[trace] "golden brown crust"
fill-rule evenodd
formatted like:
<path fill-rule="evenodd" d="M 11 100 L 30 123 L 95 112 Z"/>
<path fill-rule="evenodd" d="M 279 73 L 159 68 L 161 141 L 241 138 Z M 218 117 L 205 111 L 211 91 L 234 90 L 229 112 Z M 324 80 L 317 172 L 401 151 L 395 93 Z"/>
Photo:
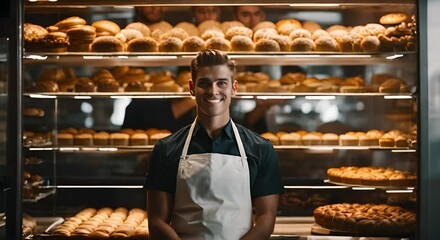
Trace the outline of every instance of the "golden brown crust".
<path fill-rule="evenodd" d="M 216 49 L 222 51 L 230 51 L 232 47 L 231 48 L 231 44 L 229 40 L 222 38 L 215 37 L 208 39 L 206 42 L 206 49 Z"/>
<path fill-rule="evenodd" d="M 293 40 L 290 46 L 290 51 L 314 51 L 316 47 L 315 42 L 312 40 L 313 39 L 300 37 Z"/>
<path fill-rule="evenodd" d="M 134 29 L 139 31 L 140 32 L 141 32 L 144 37 L 149 37 L 151 32 L 149 27 L 144 24 L 140 22 L 134 22 L 129 24 L 124 28 L 129 29 Z"/>
<path fill-rule="evenodd" d="M 130 52 L 158 52 L 159 49 L 156 40 L 150 37 L 146 37 L 144 38 L 135 38 L 128 42 L 127 51 Z"/>
<path fill-rule="evenodd" d="M 280 51 L 280 47 L 278 43 L 274 40 L 270 39 L 261 39 L 256 43 L 255 50 L 255 51 L 260 52 L 278 52 Z"/>
<path fill-rule="evenodd" d="M 60 21 L 55 24 L 54 26 L 58 28 L 58 31 L 67 31 L 69 28 L 80 25 L 86 25 L 86 21 L 85 20 L 81 18 L 76 16 L 72 16 L 72 17 L 67 18 Z"/>
<path fill-rule="evenodd" d="M 91 45 L 91 51 L 94 52 L 121 52 L 124 50 L 124 46 L 121 41 L 116 38 L 112 36 L 102 36 L 95 38 L 95 39 Z"/>
<path fill-rule="evenodd" d="M 408 16 L 406 14 L 402 13 L 388 13 L 390 14 L 383 15 L 379 20 L 381 24 L 399 24 L 402 22 L 406 21 L 408 18 Z"/>
<path fill-rule="evenodd" d="M 98 34 L 99 35 L 101 33 L 108 33 L 112 36 L 116 35 L 120 30 L 120 27 L 115 22 L 107 20 L 100 20 L 92 23 L 92 26 L 95 27 L 96 31 Z"/>
<path fill-rule="evenodd" d="M 174 37 L 170 37 L 163 40 L 159 43 L 159 51 L 162 52 L 182 52 L 183 44 L 182 40 L 178 38 Z"/>
<path fill-rule="evenodd" d="M 201 38 L 197 36 L 191 36 L 189 37 L 183 41 L 183 52 L 198 52 L 204 49 L 205 49 L 205 41 Z"/>
<path fill-rule="evenodd" d="M 247 36 L 237 35 L 231 38 L 231 45 L 232 51 L 254 51 L 254 43 L 251 38 Z"/>

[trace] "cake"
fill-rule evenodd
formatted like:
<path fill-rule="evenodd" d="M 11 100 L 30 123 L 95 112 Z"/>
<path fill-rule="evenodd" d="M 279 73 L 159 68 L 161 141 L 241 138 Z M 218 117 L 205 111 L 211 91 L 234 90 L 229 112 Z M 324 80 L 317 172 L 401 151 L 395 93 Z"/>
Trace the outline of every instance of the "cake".
<path fill-rule="evenodd" d="M 74 138 L 72 134 L 68 133 L 58 133 L 57 136 L 58 145 L 61 146 L 70 146 L 74 144 Z"/>
<path fill-rule="evenodd" d="M 122 133 L 111 133 L 110 136 L 110 145 L 115 146 L 128 146 L 129 144 L 129 140 L 130 136 L 128 134 Z"/>
<path fill-rule="evenodd" d="M 107 146 L 109 145 L 109 141 L 110 135 L 108 132 L 102 132 L 104 131 L 93 134 L 93 139 L 94 145 L 99 146 Z"/>
<path fill-rule="evenodd" d="M 331 133 L 326 133 L 322 135 L 321 138 L 322 142 L 321 140 L 322 145 L 339 145 L 339 136 L 337 134 Z"/>
<path fill-rule="evenodd" d="M 134 133 L 134 134 L 130 136 L 130 145 L 135 146 L 143 146 L 148 145 L 149 141 L 148 139 L 148 135 L 145 133 Z"/>
<path fill-rule="evenodd" d="M 278 136 L 273 133 L 269 132 L 266 132 L 261 134 L 261 137 L 265 138 L 270 141 L 273 145 L 278 145 L 280 144 L 280 140 L 279 140 Z"/>
<path fill-rule="evenodd" d="M 288 133 L 284 134 L 279 138 L 280 140 L 280 144 L 283 145 L 301 145 L 301 136 L 297 133 L 291 132 L 293 133 Z"/>
<path fill-rule="evenodd" d="M 321 136 L 317 134 L 313 133 L 307 133 L 307 134 L 302 136 L 301 139 L 302 144 L 307 146 L 308 145 L 320 145 L 322 144 L 321 140 Z"/>
<path fill-rule="evenodd" d="M 76 134 L 74 137 L 74 144 L 80 146 L 89 146 L 93 145 L 93 138 L 92 134 L 88 133 L 79 133 L 81 134 Z"/>

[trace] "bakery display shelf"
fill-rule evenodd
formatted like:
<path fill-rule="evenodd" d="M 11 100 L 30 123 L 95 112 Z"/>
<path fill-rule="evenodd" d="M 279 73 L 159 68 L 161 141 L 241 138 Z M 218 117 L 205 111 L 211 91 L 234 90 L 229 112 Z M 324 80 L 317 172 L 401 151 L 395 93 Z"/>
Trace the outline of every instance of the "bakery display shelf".
<path fill-rule="evenodd" d="M 416 182 L 414 179 L 414 184 L 406 184 L 406 186 L 390 185 L 384 186 L 386 185 L 377 185 L 379 186 L 371 185 L 351 184 L 339 182 L 332 181 L 328 180 L 324 180 L 324 182 L 340 186 L 345 186 L 352 187 L 353 190 L 370 190 L 379 189 L 390 190 L 389 193 L 412 193 L 414 190 L 416 186 Z"/>
<path fill-rule="evenodd" d="M 302 146 L 298 145 L 294 146 L 280 145 L 275 145 L 274 148 L 278 150 L 303 150 L 318 151 L 316 152 L 323 151 L 344 150 L 356 150 L 360 151 L 365 150 L 383 150 L 395 152 L 416 152 L 416 150 L 408 147 L 391 147 L 369 146 L 338 146 L 328 145 Z"/>
<path fill-rule="evenodd" d="M 377 92 L 365 93 L 332 93 L 300 92 L 296 93 L 288 92 L 289 93 L 281 92 L 242 92 L 244 93 L 239 93 L 233 98 L 242 99 L 294 99 L 297 97 L 304 97 L 309 100 L 331 100 L 337 97 L 382 97 L 386 99 L 412 99 L 413 97 L 412 93 L 381 93 Z M 84 100 L 95 98 L 112 98 L 116 99 L 125 98 L 131 99 L 136 98 L 141 98 L 145 99 L 152 98 L 156 99 L 159 98 L 186 98 L 192 96 L 186 92 L 86 92 L 39 92 L 37 93 L 26 93 L 23 95 L 32 98 L 70 98 Z"/>
<path fill-rule="evenodd" d="M 35 203 L 54 194 L 57 191 L 53 188 L 44 188 L 40 187 L 40 190 L 41 192 L 37 194 L 34 198 L 25 198 L 24 197 L 23 202 L 31 203 Z"/>
<path fill-rule="evenodd" d="M 147 145 L 143 146 L 64 146 L 58 147 L 55 149 L 61 152 L 98 152 L 102 153 L 109 152 L 133 152 L 150 151 L 153 149 L 154 145 Z"/>
<path fill-rule="evenodd" d="M 54 148 L 52 147 L 52 143 L 50 140 L 49 142 L 34 144 L 26 144 L 28 143 L 23 144 L 23 147 L 28 148 Z"/>
<path fill-rule="evenodd" d="M 269 63 L 273 65 L 361 65 L 392 64 L 405 63 L 404 59 L 416 56 L 416 52 L 393 52 L 371 53 L 314 52 L 229 52 L 228 55 L 237 61 L 239 65 L 266 65 Z M 196 53 L 128 53 L 124 52 L 118 53 L 92 53 L 88 52 L 80 53 L 69 52 L 67 53 L 25 53 L 24 58 L 24 64 L 51 63 L 61 65 L 82 65 L 108 67 L 113 65 L 122 66 L 148 66 L 150 67 L 168 65 L 173 66 L 189 66 L 192 59 L 195 57 Z"/>
<path fill-rule="evenodd" d="M 41 181 L 36 181 L 28 183 L 26 183 L 22 186 L 25 188 L 30 188 L 43 185 L 44 184 L 44 180 L 39 180 Z"/>
<path fill-rule="evenodd" d="M 367 237 L 372 240 L 376 239 L 385 240 L 402 240 L 411 239 L 409 234 L 393 235 L 381 233 L 381 234 L 377 233 L 367 232 L 353 232 L 337 230 L 327 228 L 323 227 L 316 223 L 313 223 L 311 227 L 311 232 L 313 235 L 321 235 L 322 237 L 323 238 L 316 237 L 315 239 L 315 236 L 311 239 L 318 240 L 323 240 L 342 239 L 340 238 L 336 238 L 336 236 L 348 236 L 351 238 L 341 238 L 344 239 L 354 239 L 359 239 L 359 237 Z M 335 237 L 330 237 L 333 236 Z"/>
<path fill-rule="evenodd" d="M 102 6 L 145 6 L 149 5 L 166 6 L 172 5 L 175 6 L 211 5 L 225 6 L 242 5 L 281 5 L 295 7 L 309 7 L 311 8 L 316 7 L 323 8 L 345 6 L 361 6 L 365 5 L 370 6 L 387 6 L 408 4 L 412 5 L 416 4 L 416 0 L 402 0 L 400 1 L 390 0 L 339 0 L 336 5 L 335 2 L 330 0 L 316 0 L 306 1 L 278 0 L 269 2 L 266 0 L 243 0 L 239 1 L 231 0 L 222 0 L 213 2 L 209 0 L 200 0 L 195 3 L 176 0 L 164 0 L 160 1 L 148 0 L 147 1 L 141 0 L 132 0 L 128 2 L 123 0 L 60 0 L 56 1 L 52 0 L 25 0 L 25 7 L 52 7 L 56 8 L 61 7 L 79 7 Z"/>

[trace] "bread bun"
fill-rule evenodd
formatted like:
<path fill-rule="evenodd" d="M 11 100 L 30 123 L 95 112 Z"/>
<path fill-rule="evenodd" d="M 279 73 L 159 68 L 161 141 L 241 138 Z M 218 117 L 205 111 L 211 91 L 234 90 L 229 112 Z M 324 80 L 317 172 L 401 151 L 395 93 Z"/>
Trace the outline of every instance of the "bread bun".
<path fill-rule="evenodd" d="M 28 23 L 25 23 L 23 27 L 23 34 L 25 45 L 25 47 L 26 51 L 31 52 L 35 52 L 42 51 L 42 42 L 45 38 L 48 33 L 46 29 L 41 26 Z"/>
<path fill-rule="evenodd" d="M 280 35 L 275 35 L 267 38 L 270 39 L 271 39 L 277 42 L 280 48 L 280 51 L 285 51 L 285 52 L 289 51 L 291 43 L 291 41 L 289 37 L 288 36 Z"/>
<path fill-rule="evenodd" d="M 140 81 L 131 81 L 133 82 L 128 82 L 124 89 L 125 92 L 147 92 L 148 90 L 144 83 Z"/>
<path fill-rule="evenodd" d="M 216 49 L 222 51 L 230 51 L 232 47 L 231 48 L 231 43 L 227 39 L 215 37 L 213 38 L 211 38 L 206 41 L 206 49 Z"/>
<path fill-rule="evenodd" d="M 339 145 L 339 136 L 337 134 L 331 133 L 326 133 L 321 136 L 321 141 L 322 145 Z"/>
<path fill-rule="evenodd" d="M 238 72 L 236 75 L 236 80 L 240 83 L 261 83 L 270 80 L 270 76 L 265 73 L 261 72 Z"/>
<path fill-rule="evenodd" d="M 174 27 L 177 28 L 182 28 L 188 35 L 189 36 L 199 36 L 198 28 L 192 23 L 188 22 L 180 22 Z"/>
<path fill-rule="evenodd" d="M 302 28 L 309 31 L 312 34 L 317 30 L 321 29 L 321 27 L 319 23 L 312 21 L 304 21 L 302 24 Z"/>
<path fill-rule="evenodd" d="M 262 52 L 278 52 L 280 51 L 280 47 L 278 43 L 274 40 L 270 39 L 260 39 L 257 43 L 256 42 L 255 51 Z"/>
<path fill-rule="evenodd" d="M 40 81 L 42 82 L 37 82 L 34 88 L 34 91 L 37 92 L 58 92 L 59 90 L 58 84 L 56 82 L 52 81 Z"/>
<path fill-rule="evenodd" d="M 291 132 L 293 133 L 288 133 L 284 134 L 279 137 L 281 146 L 282 145 L 301 145 L 301 135 L 300 135 L 297 133 Z"/>
<path fill-rule="evenodd" d="M 272 29 L 276 30 L 276 25 L 272 22 L 268 21 L 264 21 L 262 22 L 261 22 L 255 25 L 252 30 L 254 31 L 252 32 L 256 32 L 261 29 Z"/>
<path fill-rule="evenodd" d="M 100 36 L 102 37 L 98 37 L 92 42 L 91 47 L 91 51 L 94 52 L 122 52 L 124 48 L 124 47 L 121 41 L 116 38 L 112 36 Z"/>
<path fill-rule="evenodd" d="M 298 20 L 294 19 L 284 19 L 279 21 L 275 24 L 276 26 L 276 28 L 279 34 L 288 36 L 293 30 L 298 28 L 302 28 L 302 25 Z"/>
<path fill-rule="evenodd" d="M 154 92 L 180 92 L 181 90 L 181 89 L 178 84 L 177 84 L 173 81 L 165 81 L 167 82 L 162 82 L 153 84 L 152 88 L 151 86 L 151 91 Z"/>
<path fill-rule="evenodd" d="M 342 25 L 333 25 L 326 29 L 326 30 L 329 34 L 330 33 L 333 31 L 338 30 L 344 30 L 348 32 L 348 31 L 347 27 L 346 27 Z"/>
<path fill-rule="evenodd" d="M 129 144 L 129 140 L 130 136 L 128 134 L 122 133 L 111 133 L 110 136 L 110 145 L 115 146 L 128 146 Z"/>
<path fill-rule="evenodd" d="M 312 39 L 312 35 L 308 30 L 300 28 L 293 30 L 289 35 L 289 36 L 291 40 L 295 40 L 297 38 L 307 38 Z"/>
<path fill-rule="evenodd" d="M 225 21 L 221 23 L 220 27 L 222 31 L 222 32 L 226 34 L 227 31 L 232 27 L 238 26 L 240 27 L 244 27 L 243 23 L 242 23 L 239 21 Z"/>
<path fill-rule="evenodd" d="M 162 52 L 182 52 L 182 50 L 183 44 L 181 39 L 174 37 L 169 37 L 169 38 L 162 40 L 159 44 L 159 51 Z"/>
<path fill-rule="evenodd" d="M 328 37 L 324 36 L 322 36 L 315 40 L 316 47 L 315 50 L 317 51 L 330 52 L 339 52 L 339 46 L 336 40 L 333 38 L 329 36 Z"/>
<path fill-rule="evenodd" d="M 95 84 L 89 79 L 85 77 L 82 77 L 81 79 L 80 77 L 75 85 L 75 87 L 74 91 L 77 92 L 95 92 Z"/>
<path fill-rule="evenodd" d="M 300 72 L 297 72 L 293 73 L 288 73 L 282 76 L 279 80 L 281 84 L 292 84 L 299 83 L 305 80 L 306 79 L 306 75 L 304 73 Z"/>
<path fill-rule="evenodd" d="M 161 21 L 157 23 L 155 23 L 150 25 L 149 27 L 151 31 L 152 32 L 157 29 L 161 30 L 162 32 L 166 32 L 172 29 L 174 27 L 171 24 L 165 21 Z"/>
<path fill-rule="evenodd" d="M 93 144 L 97 146 L 107 146 L 109 145 L 109 141 L 110 135 L 108 132 L 100 131 L 102 132 L 94 133 L 93 136 Z"/>
<path fill-rule="evenodd" d="M 386 30 L 386 28 L 382 25 L 375 23 L 370 23 L 366 25 L 365 24 L 364 31 L 369 35 L 374 36 L 378 36 L 380 34 L 384 34 Z"/>
<path fill-rule="evenodd" d="M 76 26 L 82 25 L 86 25 L 86 21 L 82 18 L 76 16 L 72 16 L 72 17 L 67 18 L 60 21 L 55 24 L 54 26 L 58 28 L 58 31 L 66 31 L 70 28 Z"/>
<path fill-rule="evenodd" d="M 402 13 L 390 13 L 381 17 L 379 21 L 382 24 L 391 24 L 396 25 L 401 23 L 402 22 L 406 21 L 408 18 L 408 16 L 406 14 Z"/>
<path fill-rule="evenodd" d="M 114 36 L 119 40 L 124 43 L 128 43 L 130 40 L 138 38 L 144 38 L 143 34 L 139 31 L 134 29 L 122 29 L 122 30 Z"/>
<path fill-rule="evenodd" d="M 260 29 L 254 32 L 253 38 L 254 42 L 258 42 L 259 40 L 263 38 L 267 38 L 271 39 L 274 36 L 278 35 L 278 32 L 274 29 L 270 28 L 266 28 L 264 29 Z"/>
<path fill-rule="evenodd" d="M 221 31 L 221 25 L 218 21 L 212 20 L 207 20 L 205 21 L 204 21 L 198 25 L 199 34 L 203 34 L 206 30 L 212 29 L 216 29 L 220 31 Z"/>
<path fill-rule="evenodd" d="M 113 36 L 117 34 L 120 30 L 120 28 L 115 22 L 107 20 L 100 20 L 92 23 L 92 26 L 95 27 L 96 31 L 98 36 L 102 36 L 100 35 L 106 36 L 110 35 Z"/>
<path fill-rule="evenodd" d="M 379 37 L 373 36 L 368 36 L 364 38 L 361 43 L 361 48 L 363 52 L 375 52 L 379 51 L 380 46 L 380 42 L 378 38 Z"/>
<path fill-rule="evenodd" d="M 360 51 L 360 43 L 356 38 L 349 34 L 348 35 L 342 36 L 338 41 L 341 53 L 342 52 L 356 52 Z"/>
<path fill-rule="evenodd" d="M 320 29 L 318 30 L 317 30 L 312 34 L 312 38 L 314 41 L 319 38 L 323 36 L 330 37 L 330 35 L 327 31 Z"/>
<path fill-rule="evenodd" d="M 225 38 L 229 40 L 233 39 L 231 38 L 238 35 L 242 36 L 246 36 L 250 38 L 252 38 L 253 34 L 253 31 L 250 29 L 246 27 L 235 26 L 230 28 L 229 28 L 225 34 Z"/>
<path fill-rule="evenodd" d="M 161 35 L 160 39 L 163 40 L 164 40 L 171 37 L 179 38 L 182 41 L 188 38 L 188 34 L 184 29 L 180 28 L 174 28 L 166 32 L 162 35 Z"/>
<path fill-rule="evenodd" d="M 254 43 L 251 38 L 250 38 L 246 36 L 237 35 L 231 38 L 231 45 L 232 51 L 254 51 Z"/>
<path fill-rule="evenodd" d="M 120 85 L 119 84 L 117 81 L 110 79 L 104 79 L 106 80 L 102 80 L 97 83 L 97 91 L 100 92 L 119 92 Z"/>
<path fill-rule="evenodd" d="M 290 47 L 290 51 L 314 51 L 316 47 L 315 42 L 310 38 L 305 38 L 299 37 L 301 38 L 297 38 L 292 41 Z"/>
<path fill-rule="evenodd" d="M 149 37 L 151 32 L 149 27 L 144 24 L 140 22 L 134 22 L 129 24 L 124 28 L 127 29 L 133 29 L 137 30 L 142 33 L 143 36 L 145 37 Z"/>
<path fill-rule="evenodd" d="M 301 137 L 301 141 L 303 145 L 321 145 L 321 136 L 317 134 L 313 133 L 307 133 L 307 134 Z"/>
<path fill-rule="evenodd" d="M 175 82 L 181 86 L 187 86 L 189 81 L 189 79 L 191 79 L 192 78 L 191 73 L 190 71 L 183 71 L 179 73 L 175 81 Z"/>
<path fill-rule="evenodd" d="M 47 34 L 43 41 L 43 47 L 45 51 L 50 52 L 65 52 L 67 51 L 68 41 L 68 37 L 66 33 L 62 32 L 52 32 Z"/>
<path fill-rule="evenodd" d="M 154 84 L 166 82 L 170 81 L 174 81 L 174 77 L 172 73 L 168 71 L 166 71 L 162 72 L 152 73 L 150 78 L 150 82 Z"/>
<path fill-rule="evenodd" d="M 135 38 L 128 42 L 127 49 L 128 52 L 158 52 L 158 45 L 155 39 L 154 39 L 150 37 L 147 37 L 143 38 Z"/>
<path fill-rule="evenodd" d="M 94 27 L 86 25 L 82 25 L 84 26 L 76 26 L 68 29 L 66 33 L 69 38 L 69 42 L 72 44 L 73 43 L 90 43 L 95 39 L 96 35 L 96 30 Z"/>
<path fill-rule="evenodd" d="M 211 38 L 223 38 L 225 37 L 224 33 L 220 31 L 217 29 L 213 30 L 206 30 L 202 35 L 201 33 L 201 38 L 206 41 Z"/>
<path fill-rule="evenodd" d="M 183 41 L 183 52 L 198 52 L 204 49 L 205 49 L 205 41 L 199 37 L 197 36 L 193 36 L 189 37 Z"/>
<path fill-rule="evenodd" d="M 266 132 L 261 134 L 261 137 L 265 138 L 270 141 L 273 145 L 279 145 L 280 143 L 278 136 L 273 133 L 269 132 Z"/>
<path fill-rule="evenodd" d="M 130 145 L 135 146 L 143 146 L 148 145 L 149 140 L 148 139 L 148 135 L 145 133 L 136 133 L 130 136 Z"/>

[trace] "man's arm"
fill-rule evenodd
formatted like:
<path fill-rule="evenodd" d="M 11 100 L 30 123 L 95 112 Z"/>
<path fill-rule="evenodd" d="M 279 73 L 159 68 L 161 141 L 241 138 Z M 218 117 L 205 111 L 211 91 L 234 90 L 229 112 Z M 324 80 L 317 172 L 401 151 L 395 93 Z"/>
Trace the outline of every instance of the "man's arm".
<path fill-rule="evenodd" d="M 254 200 L 255 214 L 255 223 L 253 227 L 240 239 L 242 240 L 265 240 L 269 239 L 272 233 L 273 233 L 277 209 L 278 205 L 279 196 L 278 194 L 269 195 L 260 197 Z"/>
<path fill-rule="evenodd" d="M 149 228 L 149 232 L 152 240 L 153 239 L 176 240 L 180 239 L 174 230 L 170 225 L 171 214 L 173 205 L 173 201 L 170 193 L 149 189 L 147 195 L 147 208 Z"/>

